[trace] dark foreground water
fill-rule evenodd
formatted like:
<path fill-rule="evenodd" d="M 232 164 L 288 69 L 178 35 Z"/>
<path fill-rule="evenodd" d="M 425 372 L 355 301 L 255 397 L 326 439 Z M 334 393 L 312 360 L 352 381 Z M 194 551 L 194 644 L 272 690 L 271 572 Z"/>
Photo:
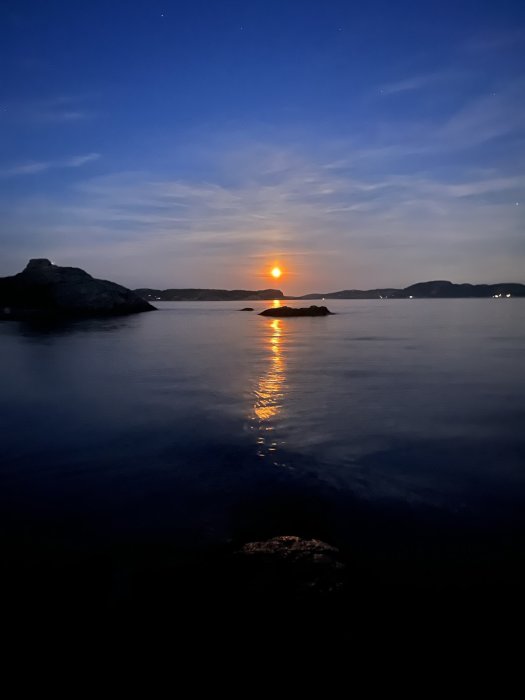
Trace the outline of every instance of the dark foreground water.
<path fill-rule="evenodd" d="M 77 579 L 99 559 L 104 575 L 95 583 L 110 596 L 125 595 L 136 560 L 162 558 L 284 534 L 319 537 L 342 548 L 357 578 L 387 584 L 523 584 L 522 568 L 525 534 L 525 302 L 512 300 L 331 301 L 329 307 L 338 314 L 327 318 L 270 319 L 239 311 L 243 303 L 162 303 L 158 312 L 117 319 L 82 321 L 47 328 L 9 321 L 0 325 L 1 516 L 3 557 L 17 573 L 52 570 L 67 577 L 67 561 L 77 562 Z M 269 304 L 254 302 L 257 312 Z"/>

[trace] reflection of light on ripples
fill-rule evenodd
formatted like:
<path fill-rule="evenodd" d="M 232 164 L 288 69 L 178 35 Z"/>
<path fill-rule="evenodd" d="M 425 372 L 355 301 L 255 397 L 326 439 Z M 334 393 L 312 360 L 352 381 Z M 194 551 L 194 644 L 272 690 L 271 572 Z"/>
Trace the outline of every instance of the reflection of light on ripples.
<path fill-rule="evenodd" d="M 270 345 L 272 352 L 272 357 L 270 358 L 271 366 L 267 373 L 260 378 L 255 392 L 256 400 L 254 407 L 255 414 L 260 421 L 267 421 L 276 416 L 279 412 L 282 405 L 283 391 L 283 385 L 285 380 L 284 369 L 284 364 L 281 351 L 282 335 L 282 331 L 279 320 L 276 319 L 271 322 L 270 326 L 272 333 L 270 340 Z"/>
<path fill-rule="evenodd" d="M 269 351 L 269 360 L 270 366 L 267 372 L 259 378 L 255 391 L 255 402 L 253 406 L 253 428 L 258 431 L 257 444 L 257 454 L 261 457 L 271 457 L 275 458 L 278 445 L 275 433 L 275 420 L 282 408 L 286 380 L 285 373 L 285 365 L 282 351 L 283 345 L 283 331 L 281 325 L 282 321 L 275 319 L 264 328 L 270 331 L 270 336 L 265 335 L 264 342 Z M 287 466 L 274 460 L 274 466 Z"/>

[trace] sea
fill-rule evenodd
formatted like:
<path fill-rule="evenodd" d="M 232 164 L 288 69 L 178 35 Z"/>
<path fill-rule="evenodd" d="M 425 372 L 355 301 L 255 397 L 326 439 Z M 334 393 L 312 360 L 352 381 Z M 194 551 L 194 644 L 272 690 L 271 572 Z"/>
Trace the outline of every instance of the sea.
<path fill-rule="evenodd" d="M 478 585 L 484 582 L 524 585 L 525 521 L 525 299 L 396 300 L 325 300 L 334 316 L 279 319 L 257 315 L 266 307 L 305 302 L 249 302 L 255 311 L 240 311 L 248 302 L 157 302 L 158 311 L 130 316 L 46 324 L 11 321 L 0 323 L 0 518 L 3 559 L 24 572 L 46 571 L 46 561 L 63 572 L 63 561 L 78 561 L 77 574 L 103 550 L 108 574 L 98 585 L 108 588 L 108 597 L 127 589 L 126 576 L 137 552 L 206 552 L 281 535 L 320 539 L 340 549 L 359 575 L 390 585 Z"/>

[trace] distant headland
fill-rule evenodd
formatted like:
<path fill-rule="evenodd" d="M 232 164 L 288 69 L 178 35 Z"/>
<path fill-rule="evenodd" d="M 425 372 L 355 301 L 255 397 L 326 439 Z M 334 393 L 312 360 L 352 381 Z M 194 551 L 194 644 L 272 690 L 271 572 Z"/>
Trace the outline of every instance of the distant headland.
<path fill-rule="evenodd" d="M 281 299 L 285 298 L 282 291 L 274 289 L 256 290 L 258 291 L 241 290 L 203 289 L 199 288 L 179 289 L 168 289 L 162 290 L 145 288 L 134 290 L 136 294 L 147 301 L 251 301 Z"/>
<path fill-rule="evenodd" d="M 285 295 L 281 290 L 270 289 L 254 291 L 244 290 L 226 290 L 195 288 L 187 289 L 168 289 L 162 290 L 145 288 L 134 291 L 146 301 L 250 301 L 280 299 L 285 300 L 344 299 L 412 299 L 457 298 L 525 297 L 525 285 L 516 283 L 480 284 L 455 284 L 449 281 L 439 281 L 418 282 L 403 289 L 393 288 L 386 288 L 366 290 L 346 290 L 323 293 L 312 293 L 300 296 Z"/>

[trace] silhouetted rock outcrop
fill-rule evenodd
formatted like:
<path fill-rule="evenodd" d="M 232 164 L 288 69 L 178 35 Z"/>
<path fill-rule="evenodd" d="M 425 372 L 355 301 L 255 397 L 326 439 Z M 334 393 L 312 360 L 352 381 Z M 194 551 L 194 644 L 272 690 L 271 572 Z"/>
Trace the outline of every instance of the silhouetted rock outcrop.
<path fill-rule="evenodd" d="M 96 279 L 81 269 L 54 265 L 48 259 L 32 259 L 21 273 L 10 277 L 0 278 L 0 318 L 6 319 L 27 318 L 46 316 L 106 316 L 130 314 L 156 309 L 129 289 L 114 283 Z"/>
<path fill-rule="evenodd" d="M 254 308 L 250 307 L 245 307 L 239 310 L 243 311 L 254 311 Z"/>
<path fill-rule="evenodd" d="M 344 566 L 340 560 L 340 555 L 337 549 L 319 540 L 307 540 L 294 536 L 281 536 L 266 541 L 246 543 L 237 554 L 237 568 L 239 580 L 244 589 L 244 593 L 252 593 L 258 597 L 266 597 L 274 595 L 294 598 L 305 596 L 333 594 L 340 591 L 343 586 Z"/>
<path fill-rule="evenodd" d="M 314 317 L 330 315 L 332 314 L 326 306 L 317 306 L 313 305 L 309 307 L 297 308 L 285 306 L 279 307 L 274 307 L 263 311 L 259 315 L 275 317 L 292 317 L 307 316 Z"/>

